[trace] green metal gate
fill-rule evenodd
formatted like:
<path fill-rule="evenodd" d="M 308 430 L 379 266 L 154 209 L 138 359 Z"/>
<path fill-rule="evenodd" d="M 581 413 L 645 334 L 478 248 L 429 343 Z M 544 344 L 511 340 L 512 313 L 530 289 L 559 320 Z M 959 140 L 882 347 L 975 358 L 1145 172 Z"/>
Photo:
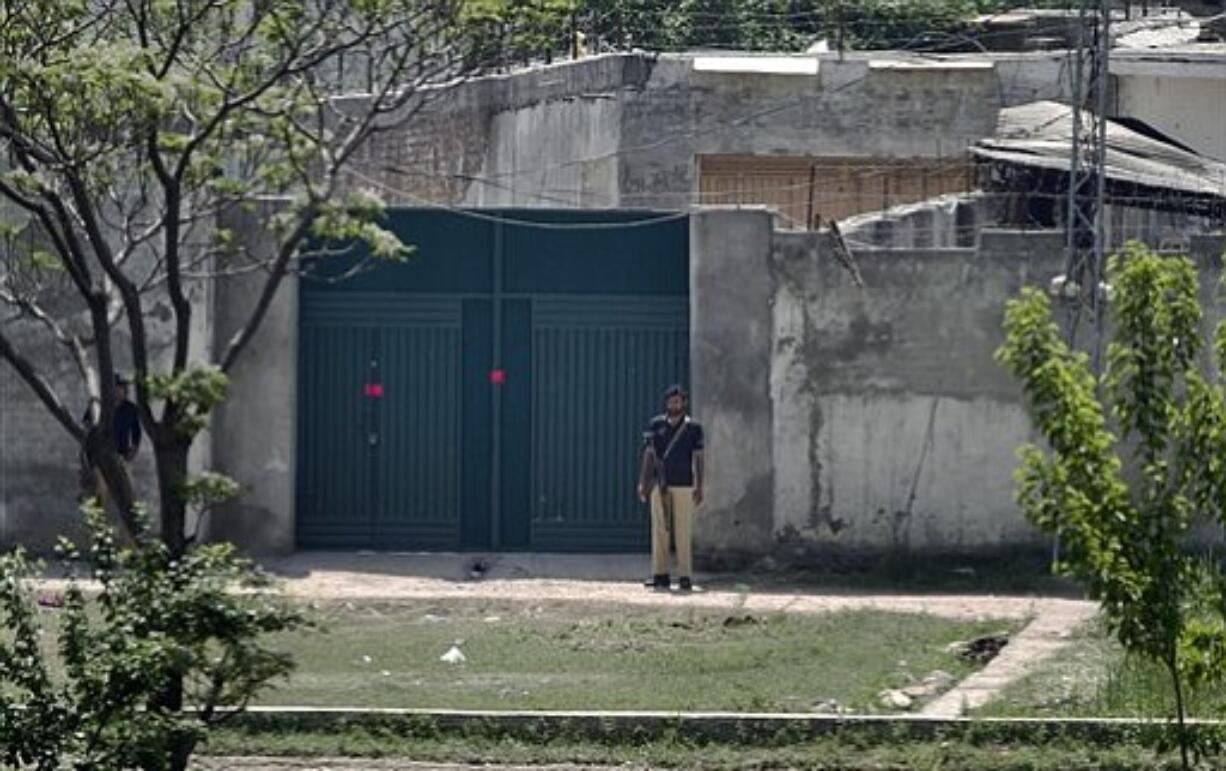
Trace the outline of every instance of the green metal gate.
<path fill-rule="evenodd" d="M 416 249 L 407 263 L 379 266 L 342 281 L 329 281 L 349 270 L 360 257 L 323 262 L 301 286 L 299 375 L 298 540 L 303 548 L 449 549 L 484 548 L 550 551 L 620 551 L 647 547 L 647 518 L 634 497 L 635 462 L 641 425 L 658 407 L 663 385 L 688 379 L 688 220 L 682 216 L 621 212 L 396 210 L 389 215 L 391 227 Z"/>

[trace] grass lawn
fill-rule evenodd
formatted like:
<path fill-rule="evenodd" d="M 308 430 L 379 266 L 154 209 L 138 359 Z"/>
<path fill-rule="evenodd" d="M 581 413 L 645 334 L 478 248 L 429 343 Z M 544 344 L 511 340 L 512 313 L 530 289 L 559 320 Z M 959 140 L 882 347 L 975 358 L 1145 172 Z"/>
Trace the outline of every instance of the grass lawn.
<path fill-rule="evenodd" d="M 1019 627 L 1008 622 L 958 622 L 920 615 L 862 611 L 816 615 L 687 609 L 588 605 L 576 603 L 447 602 L 412 604 L 335 604 L 318 609 L 323 631 L 293 634 L 275 642 L 295 655 L 299 668 L 289 681 L 264 694 L 259 703 L 284 705 L 507 709 L 810 711 L 815 703 L 833 700 L 848 709 L 863 713 L 879 710 L 877 694 L 886 687 L 903 687 L 940 668 L 961 679 L 972 667 L 945 650 L 949 642 Z M 457 640 L 467 661 L 451 665 L 439 659 Z"/>
<path fill-rule="evenodd" d="M 1037 671 L 1011 685 L 997 698 L 975 714 L 986 716 L 1042 716 L 1163 718 L 1174 714 L 1174 697 L 1172 684 L 1164 669 L 1154 664 L 1126 655 L 1122 648 L 1107 632 L 1101 621 L 1092 621 L 1076 630 L 1073 645 Z M 1189 714 L 1194 717 L 1219 719 L 1226 718 L 1226 687 L 1187 694 Z"/>

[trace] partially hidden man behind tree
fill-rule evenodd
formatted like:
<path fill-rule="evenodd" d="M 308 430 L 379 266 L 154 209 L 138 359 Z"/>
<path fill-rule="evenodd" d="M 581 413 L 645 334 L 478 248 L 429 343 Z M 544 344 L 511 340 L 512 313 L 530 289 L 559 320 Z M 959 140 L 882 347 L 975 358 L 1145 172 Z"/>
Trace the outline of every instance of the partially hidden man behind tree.
<path fill-rule="evenodd" d="M 125 474 L 130 474 L 129 465 L 136 456 L 142 436 L 138 411 L 135 405 L 128 397 L 128 380 L 120 374 L 115 373 L 113 393 L 114 407 L 112 431 L 115 445 Z M 104 509 L 112 498 L 103 475 L 94 460 L 95 449 L 87 444 L 81 451 L 81 491 L 83 499 L 92 497 L 97 499 L 97 504 Z M 82 420 L 87 430 L 94 424 L 92 412 L 88 408 Z"/>
<path fill-rule="evenodd" d="M 694 510 L 703 501 L 704 467 L 703 457 L 704 439 L 702 426 L 686 414 L 686 395 L 679 384 L 667 388 L 664 398 L 665 413 L 651 419 L 644 434 L 638 489 L 639 500 L 650 501 L 652 524 L 652 578 L 645 583 L 652 588 L 666 590 L 670 588 L 669 559 L 670 532 L 675 542 L 680 591 L 692 591 L 692 530 Z"/>

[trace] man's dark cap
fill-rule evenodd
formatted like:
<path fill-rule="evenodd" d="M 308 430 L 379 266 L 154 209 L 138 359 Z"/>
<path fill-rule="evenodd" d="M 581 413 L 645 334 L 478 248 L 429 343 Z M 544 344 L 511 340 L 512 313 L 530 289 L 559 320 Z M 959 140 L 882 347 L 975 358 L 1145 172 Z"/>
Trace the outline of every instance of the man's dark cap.
<path fill-rule="evenodd" d="M 672 384 L 664 391 L 664 399 L 665 401 L 674 396 L 680 396 L 684 399 L 686 395 L 685 391 L 680 384 Z"/>
<path fill-rule="evenodd" d="M 114 384 L 118 386 L 126 386 L 131 384 L 131 381 L 126 376 L 118 372 L 114 372 Z"/>

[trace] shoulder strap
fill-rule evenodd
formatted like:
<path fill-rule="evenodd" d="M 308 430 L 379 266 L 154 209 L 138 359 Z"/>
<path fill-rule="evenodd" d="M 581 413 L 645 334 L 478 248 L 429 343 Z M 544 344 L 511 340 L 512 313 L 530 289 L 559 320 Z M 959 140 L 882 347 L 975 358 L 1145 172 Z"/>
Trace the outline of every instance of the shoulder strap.
<path fill-rule="evenodd" d="M 667 446 L 664 452 L 661 460 L 667 459 L 679 440 L 686 430 L 690 422 L 690 418 L 685 416 L 681 424 Z"/>

